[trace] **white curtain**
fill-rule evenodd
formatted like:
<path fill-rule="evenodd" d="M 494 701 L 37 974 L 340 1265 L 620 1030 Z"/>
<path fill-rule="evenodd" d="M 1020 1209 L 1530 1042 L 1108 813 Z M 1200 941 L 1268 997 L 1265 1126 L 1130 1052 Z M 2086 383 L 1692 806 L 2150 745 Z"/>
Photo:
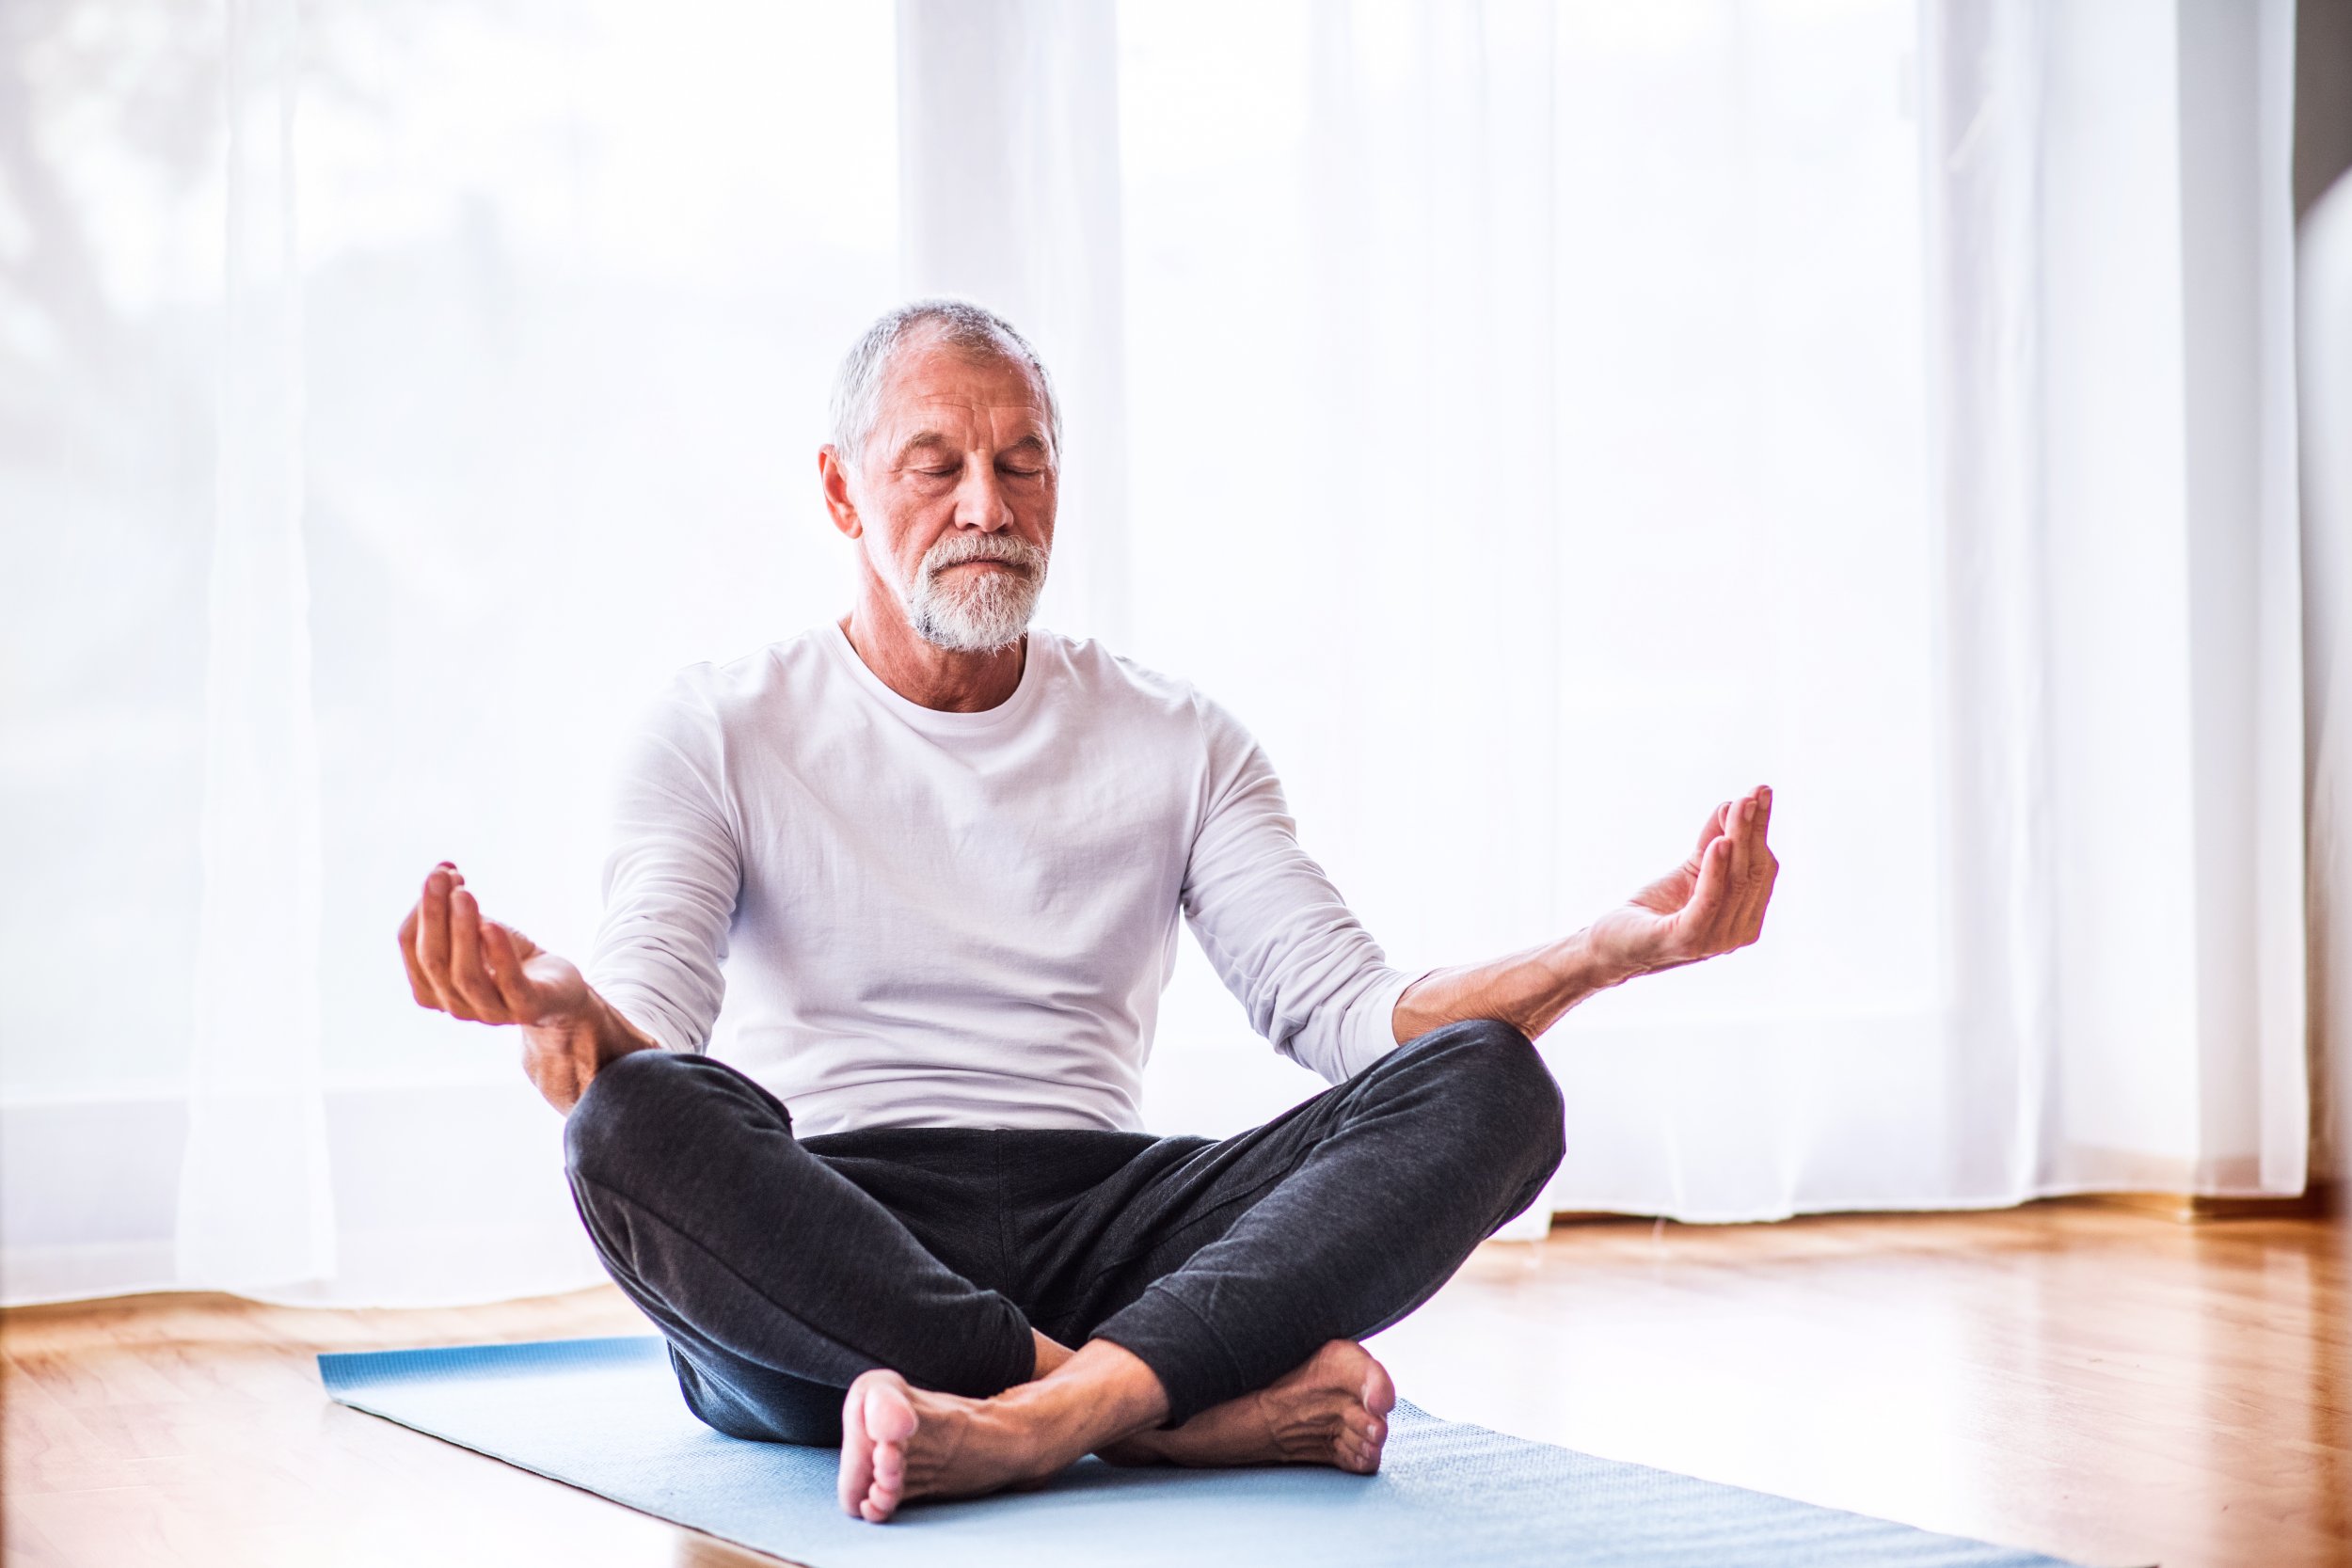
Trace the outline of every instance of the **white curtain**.
<path fill-rule="evenodd" d="M 1239 53 L 1215 20 L 1133 11 L 1121 43 L 1132 471 L 1137 577 L 1185 589 L 1136 601 L 1141 651 L 1238 694 L 1285 769 L 1312 843 L 1408 968 L 1500 950 L 1573 927 L 1675 858 L 1710 803 L 1756 781 L 1775 784 L 1785 879 L 1763 945 L 1596 999 L 1544 1042 L 1569 1096 L 1569 1152 L 1550 1205 L 1740 1220 L 1808 1210 L 1990 1204 L 2093 1186 L 2259 1194 L 2300 1191 L 2305 1159 L 2298 725 L 2284 7 L 1852 6 L 1373 7 L 1303 10 Z M 1158 1080 L 1196 1124 L 1246 1121 L 1295 1085 L 1264 1073 L 1263 1103 L 1234 1096 L 1249 1056 L 1193 974 Z M 1225 1060 L 1197 1072 L 1176 1048 L 1195 1037 Z M 1257 439 L 1202 440 L 1200 411 Z"/>
<path fill-rule="evenodd" d="M 2352 761 L 2344 754 L 2352 721 L 2352 174 L 2328 166 L 2333 181 L 2305 213 L 2298 236 L 2297 359 L 2302 429 L 2312 436 L 2302 453 L 2305 646 L 2311 1002 L 2320 1077 L 2332 1081 L 2332 1119 L 2322 1113 L 2314 1149 L 2323 1162 L 2332 1149 L 2334 1174 L 2341 1180 L 2347 1130 L 2352 1130 Z"/>
<path fill-rule="evenodd" d="M 559 1120 L 521 1078 L 514 1040 L 421 1012 L 408 998 L 391 936 L 425 869 L 447 855 L 526 931 L 577 953 L 594 933 L 610 731 L 685 661 L 737 652 L 834 612 L 851 579 L 812 483 L 829 372 L 850 338 L 898 297 L 894 31 L 888 10 L 827 4 L 375 4 L 371 0 L 243 0 L 222 7 L 27 1 L 0 7 L 0 507 L 8 712 L 0 832 L 31 895 L 6 900 L 0 1103 L 0 1287 L 11 1300 L 177 1286 L 231 1288 L 282 1298 L 393 1303 L 485 1299 L 599 1279 L 561 1177 Z"/>
<path fill-rule="evenodd" d="M 2013 1077 L 2025 1094 L 1998 1193 L 2108 1186 L 2247 1194 L 2300 1192 L 2308 1138 L 2303 972 L 2302 753 L 2290 175 L 2292 7 L 2186 3 L 2176 8 L 1950 7 L 1937 14 L 1938 289 L 1939 459 L 1955 753 L 1955 850 L 2009 861 L 2009 877 L 1956 885 L 1958 974 L 1994 977 L 2001 1007 L 1961 1039 L 1971 1074 Z"/>
<path fill-rule="evenodd" d="M 0 817 L 23 881 L 0 929 L 0 1288 L 10 1300 L 181 1285 L 340 1302 L 482 1299 L 596 1278 L 557 1171 L 556 1121 L 516 1073 L 512 1042 L 412 1007 L 389 940 L 421 870 L 441 855 L 541 941 L 577 950 L 592 927 L 608 726 L 682 661 L 731 655 L 835 612 L 848 573 L 812 483 L 827 375 L 859 324 L 907 293 L 973 293 L 1034 331 L 1069 402 L 1072 472 L 1046 620 L 1198 680 L 1267 742 L 1315 850 L 1403 967 L 1480 958 L 1573 928 L 1683 855 L 1715 800 L 1769 781 L 1785 877 L 1762 944 L 1594 999 L 1543 1041 L 1569 1098 L 1569 1157 L 1543 1208 L 1757 1219 L 1804 1210 L 1990 1205 L 2084 1187 L 2294 1193 L 2304 1181 L 2302 766 L 2287 158 L 2290 6 L 2265 4 L 1186 4 L 902 0 L 898 8 L 231 2 L 214 10 L 27 3 L 0 13 L 0 447 L 8 723 Z M 1265 1050 L 1187 947 L 1149 1081 L 1155 1127 L 1230 1132 L 1318 1086 Z"/>

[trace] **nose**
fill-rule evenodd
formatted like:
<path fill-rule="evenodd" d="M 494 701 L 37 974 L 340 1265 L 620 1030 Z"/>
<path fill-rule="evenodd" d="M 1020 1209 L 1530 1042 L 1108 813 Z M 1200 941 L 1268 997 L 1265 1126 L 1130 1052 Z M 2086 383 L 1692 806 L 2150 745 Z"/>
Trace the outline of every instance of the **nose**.
<path fill-rule="evenodd" d="M 992 533 L 1010 527 L 1015 518 L 1002 481 L 993 463 L 983 460 L 967 464 L 965 474 L 957 489 L 954 520 L 957 526 Z"/>

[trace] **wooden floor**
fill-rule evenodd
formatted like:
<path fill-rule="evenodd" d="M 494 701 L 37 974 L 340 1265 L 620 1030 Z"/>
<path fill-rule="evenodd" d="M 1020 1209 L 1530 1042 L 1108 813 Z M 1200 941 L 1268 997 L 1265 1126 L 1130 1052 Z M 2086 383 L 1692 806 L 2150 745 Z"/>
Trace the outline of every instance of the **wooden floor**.
<path fill-rule="evenodd" d="M 2107 1564 L 2287 1568 L 2350 1564 L 2346 1272 L 2337 1234 L 2315 1220 L 2218 1220 L 2192 1226 L 2119 1210 L 2046 1205 L 1997 1214 L 1843 1218 L 1708 1229 L 1620 1221 L 1563 1227 L 1542 1244 L 1490 1244 L 1417 1317 L 1375 1342 L 1407 1396 L 1443 1415 L 1773 1492 Z M 482 1308 L 429 1312 L 302 1311 L 185 1294 L 3 1314 L 7 1559 L 24 1565 L 537 1563 L 712 1565 L 771 1561 L 326 1402 L 309 1357 L 317 1350 L 639 1331 L 642 1322 L 610 1291 Z"/>

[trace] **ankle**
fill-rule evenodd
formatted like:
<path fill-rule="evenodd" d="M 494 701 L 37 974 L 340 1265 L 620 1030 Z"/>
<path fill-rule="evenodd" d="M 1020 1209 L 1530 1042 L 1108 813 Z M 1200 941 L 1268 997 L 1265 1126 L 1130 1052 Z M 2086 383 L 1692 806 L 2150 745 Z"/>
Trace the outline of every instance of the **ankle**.
<path fill-rule="evenodd" d="M 1005 1391 L 987 1402 L 1008 1424 L 1008 1434 L 1025 1444 L 1034 1444 L 1040 1458 L 1070 1462 L 1099 1448 L 1157 1427 L 1168 1412 L 1167 1396 L 1155 1373 L 1135 1354 L 1106 1341 L 1095 1340 L 1072 1354 L 1050 1374 Z"/>

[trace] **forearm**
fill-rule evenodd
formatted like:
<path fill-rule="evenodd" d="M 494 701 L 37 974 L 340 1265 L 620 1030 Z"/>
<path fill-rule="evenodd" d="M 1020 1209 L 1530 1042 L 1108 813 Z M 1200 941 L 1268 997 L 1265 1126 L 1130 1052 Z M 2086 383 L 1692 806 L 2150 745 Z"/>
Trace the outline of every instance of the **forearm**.
<path fill-rule="evenodd" d="M 567 1114 L 585 1092 L 596 1072 L 617 1057 L 641 1050 L 660 1049 L 660 1045 L 591 989 L 587 1006 L 577 1019 L 548 1024 L 523 1026 L 525 1072 L 546 1100 L 560 1111 Z"/>
<path fill-rule="evenodd" d="M 1436 971 L 1407 987 L 1395 1006 L 1391 1028 L 1400 1044 L 1447 1024 L 1470 1019 L 1489 1019 L 1510 1023 L 1533 1040 L 1585 998 L 1622 982 L 1637 972 L 1598 954 L 1588 932 L 1579 933 L 1495 960 Z"/>

